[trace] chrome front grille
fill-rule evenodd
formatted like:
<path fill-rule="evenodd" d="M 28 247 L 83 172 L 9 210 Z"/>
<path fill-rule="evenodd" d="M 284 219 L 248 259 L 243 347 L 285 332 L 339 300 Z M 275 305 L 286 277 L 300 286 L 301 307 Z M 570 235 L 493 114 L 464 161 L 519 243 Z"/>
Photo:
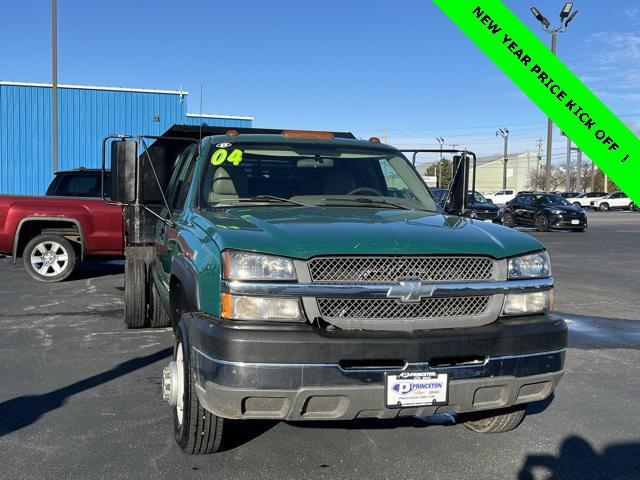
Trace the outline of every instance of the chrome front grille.
<path fill-rule="evenodd" d="M 393 299 L 364 299 L 342 298 L 318 298 L 317 302 L 320 315 L 327 320 L 336 319 L 429 319 L 459 317 L 471 317 L 480 316 L 486 314 L 491 296 L 466 296 L 464 297 L 447 297 L 427 298 L 415 303 L 403 303 Z"/>
<path fill-rule="evenodd" d="M 495 265 L 492 259 L 485 257 L 474 257 L 452 256 L 443 257 L 433 256 L 343 256 L 341 257 L 319 257 L 311 259 L 308 264 L 311 281 L 315 283 L 336 284 L 379 284 L 394 283 L 403 278 L 418 278 L 423 282 L 486 281 L 495 279 Z"/>

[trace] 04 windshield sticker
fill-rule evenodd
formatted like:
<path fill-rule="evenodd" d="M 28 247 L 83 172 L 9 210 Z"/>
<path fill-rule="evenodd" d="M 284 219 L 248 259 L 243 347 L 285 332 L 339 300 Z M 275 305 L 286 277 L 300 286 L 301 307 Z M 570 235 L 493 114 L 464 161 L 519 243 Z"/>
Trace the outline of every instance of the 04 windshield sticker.
<path fill-rule="evenodd" d="M 234 165 L 234 166 L 238 166 L 242 162 L 243 156 L 243 152 L 239 149 L 235 149 L 230 153 L 224 148 L 218 148 L 212 155 L 210 161 L 211 165 L 217 166 L 223 164 L 225 161 Z"/>

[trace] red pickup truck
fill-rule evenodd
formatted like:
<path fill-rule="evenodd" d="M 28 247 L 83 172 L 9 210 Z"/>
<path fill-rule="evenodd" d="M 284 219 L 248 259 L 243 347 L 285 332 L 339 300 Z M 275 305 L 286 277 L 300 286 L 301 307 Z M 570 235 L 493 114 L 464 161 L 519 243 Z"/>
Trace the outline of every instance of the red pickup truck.
<path fill-rule="evenodd" d="M 22 196 L 0 195 L 0 253 L 13 255 L 14 261 L 21 256 L 26 270 L 34 279 L 45 282 L 56 282 L 67 278 L 72 272 L 77 261 L 90 257 L 103 256 L 118 257 L 123 255 L 123 218 L 121 205 L 106 204 L 101 197 L 101 170 L 79 170 L 58 172 L 52 181 L 45 196 Z M 111 182 L 105 181 L 105 190 Z"/>

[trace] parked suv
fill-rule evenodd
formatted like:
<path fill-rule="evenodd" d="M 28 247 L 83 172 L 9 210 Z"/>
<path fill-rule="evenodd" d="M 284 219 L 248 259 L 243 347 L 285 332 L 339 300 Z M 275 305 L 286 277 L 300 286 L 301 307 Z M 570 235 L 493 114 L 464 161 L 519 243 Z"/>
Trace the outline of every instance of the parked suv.
<path fill-rule="evenodd" d="M 451 412 L 475 432 L 499 432 L 514 429 L 525 416 L 527 404 L 549 397 L 562 377 L 567 335 L 565 321 L 552 313 L 553 285 L 549 258 L 542 244 L 526 234 L 497 225 L 441 213 L 412 164 L 395 148 L 376 142 L 335 137 L 327 132 L 287 132 L 265 135 L 229 133 L 189 144 L 179 156 L 166 191 L 167 206 L 159 213 L 148 268 L 144 262 L 146 245 L 128 249 L 125 309 L 152 291 L 149 311 L 155 325 L 171 324 L 175 334 L 174 358 L 163 372 L 163 393 L 172 406 L 176 440 L 186 454 L 216 452 L 232 424 L 226 420 L 276 419 L 304 421 L 390 418 Z M 111 164 L 132 172 L 134 142 L 117 142 Z M 118 196 L 134 198 L 126 183 L 114 190 Z M 460 181 L 454 189 L 456 198 L 467 191 Z"/>
<path fill-rule="evenodd" d="M 516 194 L 515 190 L 510 189 L 501 190 L 497 191 L 493 194 L 485 195 L 486 199 L 491 200 L 494 204 L 499 205 L 505 205 L 514 198 L 515 198 Z"/>
<path fill-rule="evenodd" d="M 502 219 L 502 208 L 495 205 L 490 201 L 484 197 L 481 193 L 469 191 L 467 197 L 467 209 L 464 215 L 470 218 L 496 223 L 501 223 Z M 431 188 L 430 191 L 434 198 L 446 212 L 447 208 L 446 202 L 449 194 L 449 189 L 441 188 Z"/>
<path fill-rule="evenodd" d="M 518 225 L 527 226 L 533 226 L 539 231 L 546 231 L 550 229 L 570 229 L 583 232 L 587 227 L 587 218 L 583 209 L 572 205 L 563 197 L 557 193 L 521 193 L 508 203 L 503 212 L 503 224 L 511 228 Z"/>
<path fill-rule="evenodd" d="M 599 199 L 594 200 L 590 202 L 591 206 L 594 210 L 606 211 L 613 209 L 636 210 L 637 208 L 636 204 L 623 192 L 613 192 Z"/>
<path fill-rule="evenodd" d="M 589 208 L 592 202 L 600 199 L 607 195 L 606 193 L 602 192 L 591 192 L 587 193 L 583 193 L 575 196 L 565 197 L 569 203 L 577 207 L 585 208 Z"/>

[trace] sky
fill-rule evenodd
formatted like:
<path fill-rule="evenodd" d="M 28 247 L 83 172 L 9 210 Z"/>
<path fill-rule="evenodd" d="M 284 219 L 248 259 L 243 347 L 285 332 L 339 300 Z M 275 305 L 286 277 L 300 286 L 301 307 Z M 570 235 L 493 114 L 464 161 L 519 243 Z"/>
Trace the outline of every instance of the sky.
<path fill-rule="evenodd" d="M 483 156 L 502 152 L 502 139 L 495 136 L 498 127 L 510 130 L 509 151 L 537 151 L 540 138 L 544 157 L 547 120 L 537 107 L 428 0 L 325 0 L 316 3 L 291 0 L 224 2 L 217 0 L 117 0 L 94 2 L 83 0 L 58 0 L 58 79 L 60 83 L 189 90 L 188 111 L 198 112 L 201 84 L 203 91 L 203 112 L 255 116 L 255 127 L 351 131 L 363 138 L 378 136 L 397 147 L 437 148 L 435 137 L 444 137 L 446 146 L 466 147 Z M 558 36 L 558 56 L 617 114 L 637 132 L 640 131 L 640 0 L 584 0 L 573 2 L 579 12 L 567 31 Z M 47 82 L 51 81 L 50 0 L 4 1 L 0 36 L 0 80 Z M 564 2 L 553 0 L 504 0 L 507 5 L 548 44 L 550 40 L 528 9 L 535 4 L 555 25 Z M 566 144 L 555 130 L 553 160 L 560 163 L 565 160 Z"/>

